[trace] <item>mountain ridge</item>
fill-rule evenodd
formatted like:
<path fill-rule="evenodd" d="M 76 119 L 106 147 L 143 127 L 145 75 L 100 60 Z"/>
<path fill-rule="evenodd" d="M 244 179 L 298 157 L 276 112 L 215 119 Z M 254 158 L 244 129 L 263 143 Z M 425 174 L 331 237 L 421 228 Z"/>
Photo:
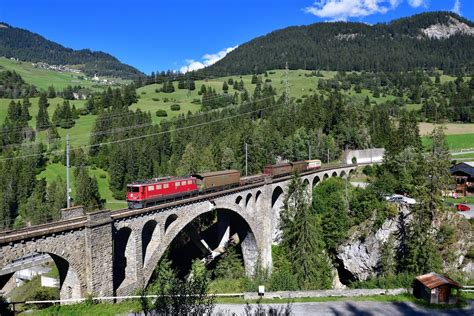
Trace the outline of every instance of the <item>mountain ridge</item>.
<path fill-rule="evenodd" d="M 11 58 L 17 58 L 23 61 L 36 62 L 44 62 L 57 65 L 80 65 L 81 70 L 85 73 L 90 76 L 97 74 L 101 76 L 120 77 L 124 79 L 136 79 L 144 75 L 141 71 L 129 65 L 122 63 L 115 57 L 108 53 L 86 49 L 75 50 L 64 46 L 53 41 L 47 39 L 41 35 L 25 29 L 13 27 L 7 23 L 0 21 L 0 56 Z"/>
<path fill-rule="evenodd" d="M 436 68 L 445 70 L 449 73 L 474 71 L 474 23 L 452 12 L 437 11 L 419 14 L 373 25 L 357 22 L 322 22 L 299 26 L 292 26 L 257 37 L 243 44 L 216 63 L 200 71 L 207 76 L 220 76 L 252 73 L 284 68 L 287 61 L 290 69 L 353 71 L 404 71 L 416 69 Z M 435 29 L 428 29 L 434 26 L 442 26 Z"/>

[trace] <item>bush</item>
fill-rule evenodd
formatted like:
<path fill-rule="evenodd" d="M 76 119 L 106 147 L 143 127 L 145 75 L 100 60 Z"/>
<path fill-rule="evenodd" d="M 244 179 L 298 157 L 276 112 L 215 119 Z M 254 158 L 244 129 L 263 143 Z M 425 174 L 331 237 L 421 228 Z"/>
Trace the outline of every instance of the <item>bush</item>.
<path fill-rule="evenodd" d="M 373 176 L 375 172 L 375 169 L 370 165 L 368 165 L 364 167 L 362 171 L 366 176 Z"/>
<path fill-rule="evenodd" d="M 470 247 L 470 248 L 467 254 L 466 253 L 466 258 L 471 259 L 471 260 L 474 259 L 474 247 Z"/>
<path fill-rule="evenodd" d="M 99 178 L 104 179 L 106 178 L 106 174 L 101 174 L 100 173 Z"/>
<path fill-rule="evenodd" d="M 171 111 L 179 111 L 180 109 L 180 105 L 178 104 L 174 104 L 170 106 Z"/>
<path fill-rule="evenodd" d="M 57 288 L 47 288 L 41 287 L 37 289 L 26 299 L 36 301 L 59 300 L 59 292 Z M 42 309 L 52 305 L 52 303 L 46 303 L 42 304 L 36 304 L 36 308 Z"/>
<path fill-rule="evenodd" d="M 9 315 L 13 315 L 13 313 L 10 308 L 9 305 L 5 304 L 7 303 L 7 300 L 2 296 L 0 296 L 0 315 L 5 315 L 5 316 Z"/>
<path fill-rule="evenodd" d="M 161 100 L 158 98 L 152 98 L 153 101 L 158 102 Z"/>
<path fill-rule="evenodd" d="M 409 288 L 412 286 L 415 276 L 411 274 L 407 273 L 399 273 L 401 274 L 386 276 L 382 276 L 370 279 L 363 281 L 354 282 L 350 284 L 350 288 L 363 288 L 367 289 L 378 288 L 386 289 L 397 288 Z"/>
<path fill-rule="evenodd" d="M 85 108 L 81 108 L 77 110 L 79 115 L 84 116 L 89 114 L 88 110 Z"/>
<path fill-rule="evenodd" d="M 168 115 L 166 111 L 161 109 L 156 111 L 156 116 L 159 117 L 167 117 Z"/>

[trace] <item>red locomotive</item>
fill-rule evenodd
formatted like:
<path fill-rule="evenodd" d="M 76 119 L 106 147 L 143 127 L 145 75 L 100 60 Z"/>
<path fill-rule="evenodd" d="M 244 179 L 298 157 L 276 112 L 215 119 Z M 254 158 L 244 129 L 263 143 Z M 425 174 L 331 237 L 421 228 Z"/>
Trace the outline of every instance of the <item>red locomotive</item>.
<path fill-rule="evenodd" d="M 127 185 L 127 200 L 129 208 L 142 208 L 148 205 L 153 204 L 174 198 L 190 196 L 198 193 L 198 188 L 195 177 L 163 177 L 161 178 L 156 178 L 145 181 L 137 182 Z"/>

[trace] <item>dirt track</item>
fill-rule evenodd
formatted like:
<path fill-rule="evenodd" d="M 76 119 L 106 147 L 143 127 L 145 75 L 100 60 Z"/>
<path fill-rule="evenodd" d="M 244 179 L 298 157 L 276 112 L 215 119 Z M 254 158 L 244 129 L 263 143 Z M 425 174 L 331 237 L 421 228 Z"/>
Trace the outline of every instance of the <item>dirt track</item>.
<path fill-rule="evenodd" d="M 474 133 L 474 124 L 463 124 L 453 123 L 449 123 L 444 125 L 447 127 L 446 131 L 445 131 L 447 135 L 458 134 L 469 134 Z M 432 131 L 434 129 L 434 125 L 435 124 L 423 122 L 419 124 L 420 129 L 420 133 L 422 136 L 429 135 Z"/>

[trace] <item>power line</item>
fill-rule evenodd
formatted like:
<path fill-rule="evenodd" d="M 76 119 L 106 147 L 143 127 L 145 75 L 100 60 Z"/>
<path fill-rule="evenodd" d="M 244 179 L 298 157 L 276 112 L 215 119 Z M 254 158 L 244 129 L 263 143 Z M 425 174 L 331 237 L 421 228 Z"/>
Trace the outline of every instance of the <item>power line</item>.
<path fill-rule="evenodd" d="M 89 133 L 75 134 L 75 137 L 71 138 L 73 140 L 80 138 L 77 136 L 82 136 L 86 135 L 90 136 L 94 136 L 111 134 L 117 132 L 121 132 L 129 130 L 138 128 L 149 127 L 157 125 L 155 122 L 148 123 L 121 128 L 111 129 L 105 131 L 93 133 L 91 132 Z M 199 112 L 195 114 L 191 117 L 178 117 L 173 119 L 170 123 L 175 123 L 186 120 L 208 115 L 216 112 L 221 111 L 227 107 L 215 109 L 207 112 Z M 43 142 L 34 141 L 36 142 L 23 143 L 21 144 L 12 144 L 1 146 L 0 148 L 14 148 L 29 147 L 40 144 Z M 248 104 L 261 102 L 266 100 L 273 99 L 273 96 L 260 99 L 246 102 L 235 106 L 239 106 Z M 136 112 L 123 113 L 128 116 L 132 116 L 136 114 Z M 59 137 L 55 139 L 60 139 Z M 230 107 L 231 105 L 227 106 Z"/>
<path fill-rule="evenodd" d="M 239 117 L 258 112 L 279 106 L 275 103 L 274 105 L 259 109 L 222 118 L 189 126 L 182 127 L 154 133 L 136 136 L 118 140 L 103 142 L 97 144 L 81 146 L 74 148 L 77 149 L 84 149 L 106 145 L 114 144 L 134 140 L 146 138 L 148 137 L 161 135 L 170 133 L 189 129 L 197 127 L 205 126 L 211 124 Z M 19 156 L 8 158 L 0 159 L 0 161 L 7 161 L 19 159 L 24 158 L 28 158 L 35 157 L 43 155 L 43 153 L 38 154 L 33 154 L 29 155 Z M 60 153 L 64 150 L 56 150 L 49 153 Z"/>

